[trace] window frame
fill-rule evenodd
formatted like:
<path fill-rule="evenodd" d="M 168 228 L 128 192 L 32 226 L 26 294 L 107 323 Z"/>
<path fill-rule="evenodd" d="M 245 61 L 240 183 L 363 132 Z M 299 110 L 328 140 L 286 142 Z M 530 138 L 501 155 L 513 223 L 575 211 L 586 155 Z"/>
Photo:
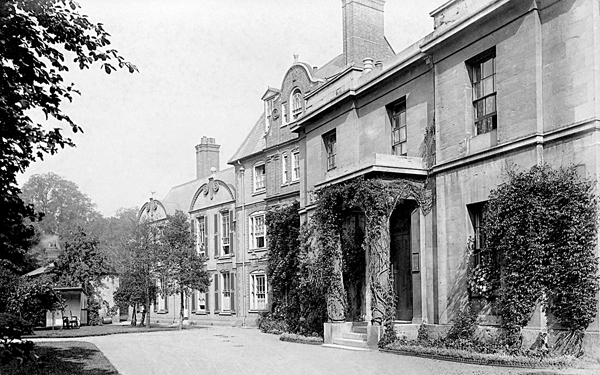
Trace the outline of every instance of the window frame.
<path fill-rule="evenodd" d="M 259 162 L 253 166 L 253 189 L 254 193 L 258 193 L 262 192 L 266 190 L 266 164 L 263 162 Z M 262 169 L 261 179 L 260 180 L 256 177 L 258 177 L 257 169 Z M 260 186 L 258 185 L 259 183 L 260 181 Z"/>
<path fill-rule="evenodd" d="M 471 222 L 473 231 L 473 268 L 481 264 L 481 252 L 485 244 L 486 238 L 486 231 L 484 223 L 487 201 L 474 203 L 467 206 L 467 207 Z"/>
<path fill-rule="evenodd" d="M 408 150 L 407 111 L 407 104 L 405 96 L 388 107 L 388 110 L 391 127 L 391 140 L 392 154 L 399 156 L 408 156 Z"/>
<path fill-rule="evenodd" d="M 266 234 L 267 230 L 266 225 L 266 216 L 265 212 L 261 212 L 254 213 L 249 216 L 249 223 L 250 245 L 250 250 L 263 250 L 267 248 L 266 239 Z M 262 235 L 258 236 L 255 230 L 257 223 L 258 219 L 262 219 Z M 258 238 L 262 238 L 262 246 L 259 246 L 258 242 Z"/>
<path fill-rule="evenodd" d="M 217 306 L 220 306 L 220 310 L 217 311 L 221 314 L 231 314 L 235 313 L 235 273 L 228 271 L 223 271 L 219 273 L 218 278 L 221 284 L 221 288 L 217 291 L 217 295 L 220 300 Z"/>
<path fill-rule="evenodd" d="M 290 103 L 290 113 L 291 117 L 290 121 L 294 121 L 299 118 L 303 114 L 304 110 L 304 98 L 301 89 L 297 87 L 291 91 L 289 103 Z"/>
<path fill-rule="evenodd" d="M 335 169 L 337 165 L 336 160 L 336 155 L 337 153 L 336 148 L 337 138 L 336 129 L 334 129 L 326 133 L 322 136 L 325 149 L 326 159 L 326 170 L 329 171 Z"/>
<path fill-rule="evenodd" d="M 289 157 L 287 153 L 282 153 L 281 159 L 282 167 L 282 184 L 286 184 L 290 182 L 289 170 L 288 165 Z"/>
<path fill-rule="evenodd" d="M 295 151 L 297 152 L 292 152 L 292 166 L 291 164 L 292 169 L 292 173 L 291 180 L 292 182 L 300 180 L 300 168 L 299 151 Z"/>
<path fill-rule="evenodd" d="M 207 235 L 208 237 L 207 228 L 208 224 L 206 216 L 195 216 L 196 234 L 196 250 L 198 255 L 203 256 L 207 256 Z"/>
<path fill-rule="evenodd" d="M 474 131 L 476 135 L 480 135 L 485 134 L 497 129 L 497 71 L 496 52 L 495 47 L 482 53 L 467 61 L 467 65 L 471 82 L 471 97 L 473 108 Z M 488 82 L 491 82 L 492 89 L 487 93 L 486 87 Z M 488 105 L 494 109 L 488 111 Z M 488 69 L 486 66 L 488 62 L 491 62 Z M 491 73 L 485 71 L 491 68 Z M 478 112 L 482 112 L 481 116 Z"/>
<path fill-rule="evenodd" d="M 221 231 L 220 232 L 220 256 L 227 256 L 231 255 L 231 251 L 230 236 L 232 222 L 231 224 L 230 210 L 226 210 L 228 211 L 223 211 L 219 212 L 220 220 L 219 222 Z"/>
<path fill-rule="evenodd" d="M 257 272 L 250 274 L 250 311 L 264 311 L 268 310 L 268 296 L 267 275 L 262 271 Z M 263 279 L 262 284 L 257 281 Z M 262 287 L 261 291 L 258 287 Z"/>

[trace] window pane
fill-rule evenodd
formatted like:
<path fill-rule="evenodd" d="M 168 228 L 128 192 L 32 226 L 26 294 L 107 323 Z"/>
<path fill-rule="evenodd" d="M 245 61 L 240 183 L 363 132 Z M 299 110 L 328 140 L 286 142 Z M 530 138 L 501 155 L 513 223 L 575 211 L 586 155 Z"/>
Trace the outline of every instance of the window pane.
<path fill-rule="evenodd" d="M 400 141 L 400 130 L 398 129 L 396 129 L 392 131 L 392 144 L 395 145 L 399 143 Z"/>
<path fill-rule="evenodd" d="M 484 116 L 484 101 L 482 100 L 475 102 L 475 114 L 476 118 L 480 118 Z"/>
<path fill-rule="evenodd" d="M 494 95 L 491 96 L 485 99 L 486 101 L 486 114 L 490 114 L 496 112 L 496 96 Z"/>
<path fill-rule="evenodd" d="M 407 143 L 405 142 L 403 143 L 401 143 L 401 155 L 407 155 Z"/>
<path fill-rule="evenodd" d="M 400 113 L 400 127 L 406 126 L 406 113 L 405 111 Z"/>
<path fill-rule="evenodd" d="M 399 131 L 400 131 L 400 141 L 402 142 L 406 141 L 406 127 L 401 127 Z"/>
<path fill-rule="evenodd" d="M 474 100 L 481 98 L 483 95 L 482 85 L 481 82 L 479 82 L 473 84 L 473 99 L 476 99 Z"/>
<path fill-rule="evenodd" d="M 483 78 L 488 77 L 494 74 L 494 59 L 491 59 L 486 61 L 482 64 L 483 66 Z"/>
<path fill-rule="evenodd" d="M 483 94 L 484 96 L 492 94 L 495 90 L 494 83 L 494 77 L 487 77 L 483 82 L 483 88 L 484 86 L 483 92 L 484 90 Z"/>

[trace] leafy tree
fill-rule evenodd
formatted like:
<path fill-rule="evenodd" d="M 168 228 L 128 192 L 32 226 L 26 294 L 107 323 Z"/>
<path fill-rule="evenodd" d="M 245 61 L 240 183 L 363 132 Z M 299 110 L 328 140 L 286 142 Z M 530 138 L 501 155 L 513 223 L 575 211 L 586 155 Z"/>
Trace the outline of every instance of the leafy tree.
<path fill-rule="evenodd" d="M 99 238 L 101 252 L 106 255 L 112 267 L 118 272 L 124 269 L 127 258 L 124 243 L 129 240 L 130 236 L 138 222 L 138 208 L 120 208 L 113 217 L 99 219 L 94 221 L 89 228 L 91 232 Z"/>
<path fill-rule="evenodd" d="M 156 269 L 161 281 L 161 293 L 165 295 L 180 294 L 180 318 L 179 327 L 182 328 L 184 307 L 184 300 L 193 290 L 206 291 L 210 282 L 210 278 L 205 266 L 206 258 L 199 255 L 195 248 L 195 242 L 190 230 L 190 224 L 185 213 L 179 210 L 173 215 L 169 215 L 165 224 L 162 228 L 160 238 L 156 262 Z"/>
<path fill-rule="evenodd" d="M 148 327 L 150 327 L 150 305 L 156 298 L 157 293 L 156 262 L 158 250 L 158 227 L 147 222 L 137 222 L 131 227 L 131 231 L 127 240 L 122 242 L 122 252 L 124 255 L 123 266 L 119 272 L 120 283 L 118 288 L 114 294 L 114 298 L 117 303 L 126 303 L 134 307 L 134 312 L 133 316 L 135 317 L 135 308 L 137 304 L 142 305 L 143 309 L 141 324 L 143 326 L 147 320 Z M 135 324 L 134 318 L 131 325 Z"/>
<path fill-rule="evenodd" d="M 62 286 L 81 286 L 90 295 L 101 282 L 103 278 L 113 273 L 109 265 L 105 256 L 98 251 L 98 240 L 94 237 L 89 235 L 80 228 L 74 235 L 72 240 L 66 243 L 64 250 L 56 261 L 53 271 L 57 278 L 57 283 Z"/>
<path fill-rule="evenodd" d="M 87 195 L 81 192 L 76 184 L 54 173 L 32 175 L 23 186 L 21 197 L 25 202 L 34 206 L 36 211 L 43 214 L 43 219 L 35 224 L 41 232 L 48 234 L 57 234 L 63 238 L 66 238 L 79 227 L 85 227 L 95 219 L 99 219 L 100 215 L 95 209 L 95 205 Z"/>
<path fill-rule="evenodd" d="M 127 268 L 119 277 L 119 285 L 113 296 L 114 300 L 117 305 L 125 305 L 134 307 L 131 323 L 132 327 L 136 325 L 136 310 L 137 306 L 146 306 L 147 301 L 154 301 L 158 291 L 155 283 L 144 267 L 137 267 L 133 264 L 131 268 Z M 142 317 L 142 326 L 146 317 Z M 149 310 L 146 307 L 144 311 Z"/>
<path fill-rule="evenodd" d="M 0 244 L 3 250 L 1 257 L 9 260 L 19 266 L 25 262 L 25 253 L 34 234 L 29 222 L 36 218 L 32 207 L 25 204 L 19 196 L 20 191 L 16 182 L 17 173 L 24 172 L 31 162 L 43 158 L 45 154 L 54 154 L 61 148 L 74 145 L 72 140 L 62 135 L 60 127 L 47 127 L 29 117 L 32 113 L 38 112 L 69 126 L 74 133 L 83 130 L 62 110 L 61 106 L 64 100 L 72 101 L 74 93 L 78 93 L 73 84 L 65 85 L 62 74 L 69 68 L 65 60 L 65 54 L 72 55 L 74 63 L 82 69 L 88 68 L 97 61 L 107 73 L 114 71 L 113 60 L 120 68 L 126 68 L 131 72 L 137 71 L 136 67 L 119 56 L 116 50 L 109 48 L 109 35 L 100 24 L 91 23 L 88 18 L 78 13 L 79 5 L 71 0 L 2 0 L 0 4 L 0 81 L 0 166 L 0 220 Z"/>
<path fill-rule="evenodd" d="M 39 277 L 29 278 L 19 278 L 17 285 L 8 296 L 6 303 L 7 307 L 6 312 L 18 317 L 28 322 L 39 325 L 45 324 L 45 317 L 46 311 L 54 311 L 63 309 L 63 299 L 53 290 L 53 282 L 50 276 L 44 275 Z"/>
<path fill-rule="evenodd" d="M 582 338 L 583 332 L 594 319 L 597 313 L 598 273 L 598 259 L 596 252 L 598 229 L 598 205 L 593 181 L 578 176 L 574 167 L 556 169 L 547 164 L 533 166 L 529 171 L 508 170 L 507 181 L 491 192 L 485 216 L 485 225 L 487 229 L 487 241 L 482 253 L 481 267 L 489 268 L 483 274 L 489 275 L 490 284 L 500 287 L 499 307 L 505 328 L 517 339 L 521 328 L 527 324 L 538 302 L 553 314 L 564 327 Z"/>

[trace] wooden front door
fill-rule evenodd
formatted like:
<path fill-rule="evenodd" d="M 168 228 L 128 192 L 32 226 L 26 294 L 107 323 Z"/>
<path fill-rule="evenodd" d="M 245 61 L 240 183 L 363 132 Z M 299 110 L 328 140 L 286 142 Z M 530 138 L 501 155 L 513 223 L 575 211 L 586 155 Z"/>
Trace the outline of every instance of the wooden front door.
<path fill-rule="evenodd" d="M 391 238 L 391 254 L 392 272 L 394 279 L 394 288 L 397 296 L 396 315 L 396 320 L 407 321 L 412 321 L 413 315 L 412 274 L 411 265 L 410 210 L 400 207 L 392 217 L 390 224 Z"/>

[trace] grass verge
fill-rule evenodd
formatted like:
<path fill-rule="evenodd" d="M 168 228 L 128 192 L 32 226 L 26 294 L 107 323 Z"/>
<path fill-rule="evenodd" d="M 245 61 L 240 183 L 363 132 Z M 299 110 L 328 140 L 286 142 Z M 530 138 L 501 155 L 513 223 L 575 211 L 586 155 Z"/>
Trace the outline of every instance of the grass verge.
<path fill-rule="evenodd" d="M 152 324 L 152 328 L 127 325 L 109 325 L 85 326 L 75 329 L 66 329 L 62 330 L 58 329 L 52 330 L 48 328 L 38 329 L 34 329 L 34 334 L 25 336 L 24 339 L 51 338 L 71 338 L 78 337 L 99 336 L 117 334 L 164 331 L 167 330 L 177 330 L 177 326 L 172 326 Z M 203 327 L 195 326 L 184 326 L 184 329 L 197 329 Z"/>
<path fill-rule="evenodd" d="M 542 358 L 536 358 L 521 356 L 514 356 L 505 354 L 497 353 L 490 354 L 486 353 L 480 353 L 466 350 L 434 347 L 427 347 L 415 345 L 409 345 L 398 342 L 394 342 L 386 346 L 382 351 L 400 354 L 404 354 L 413 355 L 437 359 L 447 360 L 477 364 L 512 367 L 537 368 L 564 368 L 573 366 L 576 362 L 576 358 L 572 356 L 566 356 Z"/>
<path fill-rule="evenodd" d="M 119 374 L 109 361 L 95 345 L 87 342 L 71 341 L 63 342 L 49 342 L 37 343 L 35 347 L 35 354 L 40 357 L 38 363 L 29 362 L 20 366 L 14 361 L 0 368 L 1 375 L 40 375 L 44 374 L 63 375 L 71 375 L 75 374 L 88 375 L 117 375 Z"/>
<path fill-rule="evenodd" d="M 283 333 L 279 336 L 279 340 L 282 341 L 298 343 L 314 345 L 319 345 L 323 344 L 323 338 L 319 337 L 310 336 L 306 336 L 289 333 Z"/>

